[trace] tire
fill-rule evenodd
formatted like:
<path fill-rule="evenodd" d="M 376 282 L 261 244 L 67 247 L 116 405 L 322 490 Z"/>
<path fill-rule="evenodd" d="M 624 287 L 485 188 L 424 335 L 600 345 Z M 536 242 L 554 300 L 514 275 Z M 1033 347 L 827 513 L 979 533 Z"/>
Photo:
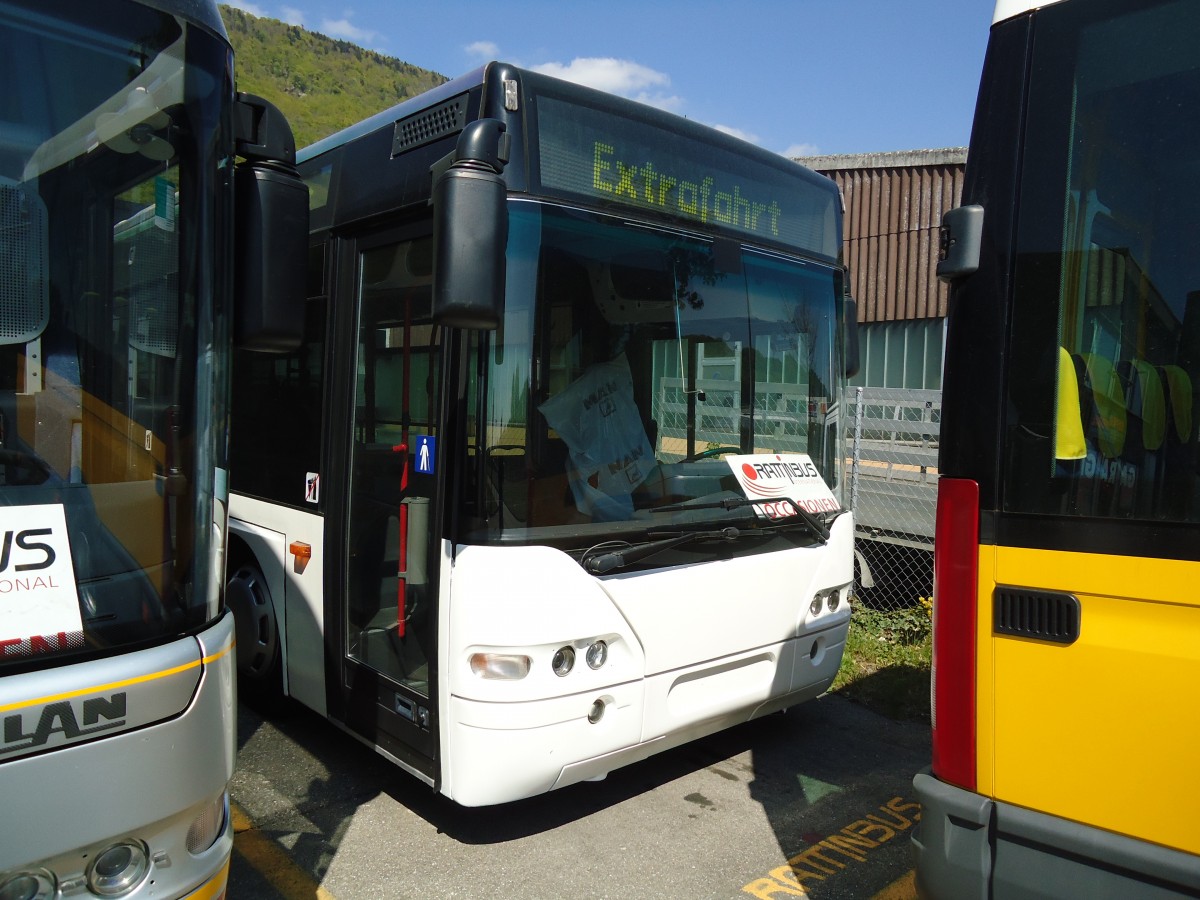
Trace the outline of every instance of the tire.
<path fill-rule="evenodd" d="M 254 560 L 243 561 L 231 569 L 226 585 L 226 603 L 234 613 L 239 692 L 244 698 L 265 711 L 279 709 L 283 700 L 282 657 L 278 625 L 275 616 L 270 592 L 265 579 Z"/>

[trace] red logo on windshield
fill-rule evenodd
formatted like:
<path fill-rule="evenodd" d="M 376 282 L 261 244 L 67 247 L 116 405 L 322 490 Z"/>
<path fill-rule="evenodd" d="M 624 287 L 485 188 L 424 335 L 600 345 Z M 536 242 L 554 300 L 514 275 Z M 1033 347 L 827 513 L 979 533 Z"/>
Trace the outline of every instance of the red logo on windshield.
<path fill-rule="evenodd" d="M 751 480 L 757 480 L 758 475 L 753 466 L 745 462 L 742 466 L 742 470 L 745 477 Z"/>

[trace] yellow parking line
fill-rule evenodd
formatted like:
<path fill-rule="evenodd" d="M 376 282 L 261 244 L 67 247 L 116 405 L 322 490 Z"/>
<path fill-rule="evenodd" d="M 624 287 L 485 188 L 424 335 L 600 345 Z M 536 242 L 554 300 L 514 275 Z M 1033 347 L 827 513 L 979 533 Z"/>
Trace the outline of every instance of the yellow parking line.
<path fill-rule="evenodd" d="M 915 886 L 915 871 L 911 870 L 875 895 L 871 900 L 914 900 L 917 896 Z"/>
<path fill-rule="evenodd" d="M 310 875 L 298 866 L 277 843 L 255 828 L 253 822 L 241 807 L 231 801 L 231 813 L 235 835 L 234 850 L 264 877 L 284 900 L 335 900 L 332 894 L 319 885 Z"/>

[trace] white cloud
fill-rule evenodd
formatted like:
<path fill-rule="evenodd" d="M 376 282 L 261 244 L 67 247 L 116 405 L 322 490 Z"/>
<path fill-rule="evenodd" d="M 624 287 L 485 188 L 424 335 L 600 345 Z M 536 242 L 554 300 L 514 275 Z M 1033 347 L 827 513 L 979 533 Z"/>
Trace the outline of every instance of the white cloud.
<path fill-rule="evenodd" d="M 531 67 L 536 71 L 639 101 L 668 111 L 679 112 L 683 105 L 682 98 L 669 93 L 670 79 L 666 74 L 631 61 L 607 57 L 603 58 L 577 58 L 568 63 L 551 62 Z"/>
<path fill-rule="evenodd" d="M 734 127 L 717 124 L 710 126 L 726 134 L 754 144 L 759 144 L 760 142 L 758 135 Z"/>
<path fill-rule="evenodd" d="M 305 17 L 302 11 L 294 7 L 286 6 L 280 7 L 280 16 L 281 20 L 288 24 L 303 27 L 305 23 Z"/>
<path fill-rule="evenodd" d="M 789 146 L 783 153 L 784 157 L 793 158 L 820 155 L 820 149 L 817 145 L 809 143 L 798 143 Z"/>
<path fill-rule="evenodd" d="M 259 18 L 269 17 L 267 11 L 259 5 L 241 0 L 227 0 L 228 4 L 249 14 Z"/>
<path fill-rule="evenodd" d="M 351 23 L 348 14 L 342 18 L 337 20 L 324 19 L 317 30 L 331 37 L 345 39 L 363 46 L 369 46 L 374 43 L 379 35 L 375 31 L 359 28 Z"/>
<path fill-rule="evenodd" d="M 499 48 L 496 43 L 487 41 L 478 41 L 469 45 L 464 48 L 468 55 L 484 61 L 490 61 L 499 58 Z"/>

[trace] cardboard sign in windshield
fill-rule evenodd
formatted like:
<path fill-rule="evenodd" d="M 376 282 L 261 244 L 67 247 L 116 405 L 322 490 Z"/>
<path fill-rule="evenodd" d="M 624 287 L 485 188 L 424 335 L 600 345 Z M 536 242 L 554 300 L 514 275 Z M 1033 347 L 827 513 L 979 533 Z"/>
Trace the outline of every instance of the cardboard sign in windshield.
<path fill-rule="evenodd" d="M 0 508 L 0 658 L 27 655 L 74 646 L 81 641 L 82 623 L 64 510 L 60 504 Z"/>
<path fill-rule="evenodd" d="M 814 514 L 840 511 L 841 505 L 821 476 L 820 472 L 807 454 L 755 454 L 751 455 L 732 455 L 724 457 L 747 498 L 762 501 L 753 505 L 760 516 L 770 519 L 784 518 L 795 514 L 792 504 Z"/>

